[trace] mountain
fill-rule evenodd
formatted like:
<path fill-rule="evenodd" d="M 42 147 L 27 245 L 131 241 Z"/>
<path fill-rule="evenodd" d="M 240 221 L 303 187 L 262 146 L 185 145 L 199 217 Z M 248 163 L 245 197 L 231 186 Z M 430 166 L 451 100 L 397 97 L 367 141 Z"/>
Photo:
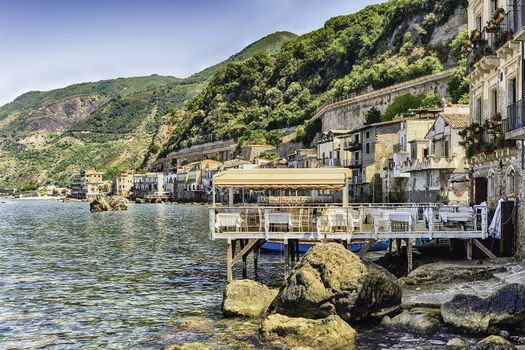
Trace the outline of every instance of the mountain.
<path fill-rule="evenodd" d="M 105 172 L 105 179 L 122 170 L 140 168 L 148 150 L 152 150 L 152 139 L 161 127 L 161 122 L 183 107 L 185 102 L 190 101 L 204 88 L 213 74 L 229 63 L 245 60 L 259 53 L 273 53 L 282 45 L 296 36 L 292 33 L 278 32 L 258 40 L 227 60 L 184 79 L 166 76 L 153 75 L 142 77 L 122 78 L 77 84 L 50 91 L 34 91 L 26 93 L 0 108 L 0 187 L 18 187 L 30 184 L 69 184 L 71 173 L 87 168 L 95 168 Z"/>
<path fill-rule="evenodd" d="M 456 54 L 461 46 L 460 33 L 465 24 L 467 0 L 392 0 L 381 4 L 371 5 L 356 13 L 329 19 L 322 28 L 301 36 L 283 45 L 276 55 L 260 53 L 247 60 L 230 63 L 225 68 L 217 72 L 203 91 L 186 106 L 185 110 L 174 115 L 178 127 L 171 129 L 171 136 L 163 135 L 166 142 L 153 145 L 160 158 L 171 151 L 212 140 L 236 139 L 240 142 L 269 142 L 275 139 L 277 130 L 284 127 L 297 126 L 295 138 L 308 145 L 320 129 L 319 121 L 312 118 L 319 105 L 333 98 L 351 93 L 380 88 L 452 67 L 459 67 L 449 94 L 457 100 L 465 96 L 468 86 L 465 82 L 466 62 Z"/>

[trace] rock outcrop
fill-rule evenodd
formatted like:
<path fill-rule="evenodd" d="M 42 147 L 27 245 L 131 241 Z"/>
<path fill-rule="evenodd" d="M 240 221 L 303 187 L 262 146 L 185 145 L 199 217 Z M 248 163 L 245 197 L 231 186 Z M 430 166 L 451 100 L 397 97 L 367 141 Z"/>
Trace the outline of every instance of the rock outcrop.
<path fill-rule="evenodd" d="M 222 309 L 225 316 L 238 316 L 255 317 L 264 315 L 274 300 L 277 294 L 277 290 L 272 290 L 260 283 L 249 280 L 235 280 L 228 283 L 224 289 Z"/>
<path fill-rule="evenodd" d="M 476 344 L 476 349 L 479 350 L 515 350 L 516 348 L 514 345 L 505 339 L 499 336 L 493 335 L 490 336 L 480 341 Z"/>
<path fill-rule="evenodd" d="M 485 280 L 493 277 L 494 273 L 502 272 L 503 267 L 496 265 L 480 265 L 472 263 L 452 263 L 441 262 L 437 263 L 426 264 L 414 270 L 405 277 L 401 279 L 401 283 L 405 285 L 445 284 L 459 281 L 464 282 L 481 280 Z"/>
<path fill-rule="evenodd" d="M 362 320 L 372 316 L 381 317 L 399 305 L 401 301 L 401 289 L 396 278 L 385 269 L 374 264 L 362 260 L 356 255 L 345 249 L 342 245 L 335 243 L 323 243 L 316 245 L 310 249 L 292 271 L 278 295 L 276 301 L 276 312 L 293 317 L 322 318 L 332 315 L 338 315 L 346 321 Z"/>
<path fill-rule="evenodd" d="M 444 350 L 469 350 L 470 348 L 468 344 L 462 339 L 458 338 L 452 338 L 454 339 L 450 339 L 446 344 L 444 348 Z"/>
<path fill-rule="evenodd" d="M 458 294 L 450 301 L 443 304 L 441 308 L 441 314 L 445 323 L 449 325 L 469 332 L 480 333 L 484 333 L 497 330 L 499 326 L 516 324 L 525 320 L 525 285 L 514 283 L 501 288 L 488 297 L 483 299 L 473 295 Z"/>
<path fill-rule="evenodd" d="M 399 328 L 420 333 L 433 333 L 438 330 L 441 323 L 440 318 L 439 309 L 414 308 L 410 310 L 405 311 L 394 317 L 385 316 L 382 322 L 383 326 Z"/>
<path fill-rule="evenodd" d="M 128 206 L 128 202 L 126 198 L 117 196 L 111 197 L 99 196 L 93 200 L 90 204 L 90 208 L 91 212 L 115 211 L 127 210 Z"/>
<path fill-rule="evenodd" d="M 315 320 L 303 318 L 292 318 L 278 314 L 272 314 L 262 323 L 261 332 L 266 339 L 281 341 L 290 346 L 305 346 L 317 349 L 352 349 L 356 339 L 357 333 L 354 329 L 338 316 L 332 315 L 322 319 Z"/>

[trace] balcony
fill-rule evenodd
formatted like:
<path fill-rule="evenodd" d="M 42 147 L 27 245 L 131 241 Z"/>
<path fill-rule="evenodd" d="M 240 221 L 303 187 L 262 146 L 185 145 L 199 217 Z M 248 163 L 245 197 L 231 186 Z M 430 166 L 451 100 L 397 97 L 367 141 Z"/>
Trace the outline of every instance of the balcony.
<path fill-rule="evenodd" d="M 318 159 L 318 166 L 321 167 L 341 167 L 341 160 L 339 159 L 324 158 L 322 159 Z"/>
<path fill-rule="evenodd" d="M 348 151 L 357 151 L 362 150 L 362 143 L 358 142 L 350 142 L 345 145 L 345 150 Z"/>
<path fill-rule="evenodd" d="M 504 122 L 505 139 L 510 140 L 525 140 L 525 110 L 523 107 L 523 99 L 513 103 L 507 108 L 507 118 Z"/>
<path fill-rule="evenodd" d="M 508 23 L 510 24 L 514 34 L 514 40 L 521 41 L 525 41 L 525 10 L 524 8 L 525 4 L 525 0 L 516 0 L 510 7 L 510 11 L 507 13 L 508 17 Z"/>
<path fill-rule="evenodd" d="M 447 158 L 443 157 L 439 157 L 432 155 L 422 160 L 410 161 L 405 164 L 404 165 L 401 170 L 403 172 L 408 172 L 406 173 L 414 172 L 430 170 L 454 170 L 460 167 L 463 167 L 463 157 L 459 157 L 455 155 Z"/>
<path fill-rule="evenodd" d="M 352 159 L 354 160 L 345 160 L 343 164 L 343 166 L 351 169 L 357 169 L 362 167 L 362 160 L 358 160 Z"/>

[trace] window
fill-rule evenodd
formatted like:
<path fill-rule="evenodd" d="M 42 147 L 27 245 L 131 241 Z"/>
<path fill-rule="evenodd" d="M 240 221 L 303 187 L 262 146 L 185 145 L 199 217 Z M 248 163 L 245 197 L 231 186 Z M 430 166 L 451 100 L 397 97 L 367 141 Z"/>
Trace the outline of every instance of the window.
<path fill-rule="evenodd" d="M 411 158 L 412 160 L 416 160 L 417 158 L 417 146 L 416 144 L 412 144 L 411 147 Z"/>
<path fill-rule="evenodd" d="M 490 102 L 491 112 L 491 116 L 493 116 L 498 113 L 498 93 L 497 89 L 494 89 L 490 91 Z"/>
<path fill-rule="evenodd" d="M 423 151 L 423 157 L 426 158 L 428 157 L 429 153 L 429 152 L 428 148 L 424 148 Z"/>
<path fill-rule="evenodd" d="M 488 178 L 487 183 L 487 197 L 490 198 L 495 197 L 495 176 L 494 172 L 491 172 Z"/>
<path fill-rule="evenodd" d="M 449 142 L 450 141 L 446 140 L 444 142 L 444 157 L 449 157 Z"/>
<path fill-rule="evenodd" d="M 365 147 L 366 151 L 366 154 L 369 154 L 370 152 L 370 143 L 366 143 Z"/>
<path fill-rule="evenodd" d="M 498 7 L 498 1 L 496 0 L 491 0 L 490 3 L 490 7 L 491 13 L 494 13 L 495 11 Z"/>
<path fill-rule="evenodd" d="M 354 157 L 356 161 L 359 161 L 359 152 L 355 152 L 355 153 Z"/>
<path fill-rule="evenodd" d="M 367 140 L 370 136 L 370 132 L 367 131 L 366 134 L 366 135 Z"/>
<path fill-rule="evenodd" d="M 507 182 L 506 186 L 508 196 L 509 195 L 513 195 L 515 192 L 515 186 L 516 188 L 515 181 L 515 172 L 513 168 L 511 168 L 507 173 Z"/>
<path fill-rule="evenodd" d="M 517 100 L 517 81 L 515 77 L 509 80 L 509 88 L 508 105 L 513 105 Z"/>
<path fill-rule="evenodd" d="M 478 124 L 481 124 L 481 122 L 483 114 L 483 110 L 482 106 L 481 97 L 477 97 L 479 98 L 476 98 L 476 103 L 474 108 L 476 108 L 476 117 Z"/>

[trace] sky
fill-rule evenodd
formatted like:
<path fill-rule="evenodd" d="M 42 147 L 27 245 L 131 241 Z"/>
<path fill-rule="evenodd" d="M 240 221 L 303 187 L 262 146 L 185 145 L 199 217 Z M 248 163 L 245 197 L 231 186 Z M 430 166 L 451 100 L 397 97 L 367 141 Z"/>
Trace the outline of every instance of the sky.
<path fill-rule="evenodd" d="M 381 2 L 385 0 L 140 0 L 0 0 L 0 107 L 26 91 L 55 89 L 79 82 L 155 74 L 185 77 L 223 60 L 260 38 L 276 31 L 290 31 L 301 35 L 321 27 L 328 18 L 355 12 L 369 4 Z"/>

